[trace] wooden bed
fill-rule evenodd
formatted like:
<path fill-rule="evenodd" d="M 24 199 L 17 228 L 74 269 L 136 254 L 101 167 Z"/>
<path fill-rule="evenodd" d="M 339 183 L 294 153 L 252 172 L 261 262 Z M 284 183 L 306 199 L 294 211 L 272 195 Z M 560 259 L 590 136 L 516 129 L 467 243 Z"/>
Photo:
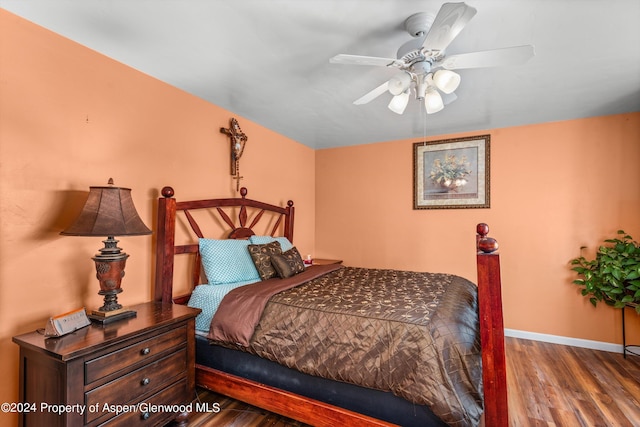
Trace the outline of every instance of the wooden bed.
<path fill-rule="evenodd" d="M 293 242 L 295 208 L 290 200 L 285 207 L 248 199 L 246 187 L 241 189 L 241 197 L 187 201 L 176 201 L 172 187 L 164 187 L 159 198 L 156 251 L 156 274 L 154 300 L 166 303 L 187 304 L 190 294 L 174 296 L 174 259 L 176 255 L 187 254 L 194 258 L 189 274 L 192 287 L 199 285 L 201 272 L 198 239 L 204 237 L 201 225 L 194 212 L 205 210 L 228 230 L 224 238 L 237 239 L 247 238 L 255 234 L 254 230 L 260 223 L 267 223 L 267 234 L 274 236 L 283 236 Z M 484 425 L 493 427 L 508 426 L 508 419 L 503 320 L 501 298 L 500 264 L 496 241 L 488 236 L 488 225 L 479 223 L 476 230 L 478 304 L 482 358 L 482 376 L 484 399 Z M 282 415 L 316 426 L 333 426 L 338 425 L 361 426 L 370 425 L 389 426 L 394 424 L 259 382 L 237 376 L 196 363 L 196 379 L 197 385 Z M 181 232 L 188 227 L 194 236 L 187 244 L 176 244 L 176 222 L 189 226 L 178 226 Z M 177 218 L 183 215 L 181 222 Z"/>

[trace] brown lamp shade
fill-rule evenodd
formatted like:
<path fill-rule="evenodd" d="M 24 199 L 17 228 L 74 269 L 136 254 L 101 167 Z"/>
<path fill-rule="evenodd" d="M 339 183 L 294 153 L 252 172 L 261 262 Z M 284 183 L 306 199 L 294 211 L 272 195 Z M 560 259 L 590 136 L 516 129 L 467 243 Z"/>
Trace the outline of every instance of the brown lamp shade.
<path fill-rule="evenodd" d="M 131 189 L 111 186 L 103 187 L 90 187 L 90 193 L 81 213 L 71 226 L 61 232 L 62 235 L 79 236 L 126 236 L 151 234 L 152 232 L 141 220 L 135 208 L 131 195 Z"/>

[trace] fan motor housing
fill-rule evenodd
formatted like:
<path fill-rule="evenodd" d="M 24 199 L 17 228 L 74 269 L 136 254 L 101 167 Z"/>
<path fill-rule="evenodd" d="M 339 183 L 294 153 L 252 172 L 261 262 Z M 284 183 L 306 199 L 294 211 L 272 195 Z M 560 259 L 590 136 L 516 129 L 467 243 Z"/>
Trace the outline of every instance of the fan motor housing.
<path fill-rule="evenodd" d="M 408 17 L 405 21 L 405 28 L 408 33 L 413 37 L 419 37 L 427 34 L 433 23 L 435 19 L 436 15 L 430 12 L 419 12 Z"/>

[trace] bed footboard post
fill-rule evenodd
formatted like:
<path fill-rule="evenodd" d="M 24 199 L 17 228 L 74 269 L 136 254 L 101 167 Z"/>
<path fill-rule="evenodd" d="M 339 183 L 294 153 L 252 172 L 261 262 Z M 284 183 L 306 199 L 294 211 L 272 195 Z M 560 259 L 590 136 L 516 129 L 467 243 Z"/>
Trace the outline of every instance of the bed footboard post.
<path fill-rule="evenodd" d="M 173 197 L 175 191 L 170 187 L 164 187 L 161 193 L 163 197 L 158 199 L 158 211 L 156 257 L 156 272 L 154 292 L 154 300 L 160 302 L 171 304 L 173 295 L 173 259 L 175 252 L 175 231 L 176 201 Z"/>
<path fill-rule="evenodd" d="M 284 234 L 290 242 L 293 242 L 293 234 L 294 216 L 295 212 L 294 203 L 291 199 L 287 203 L 287 214 L 285 217 L 285 223 L 284 228 L 285 226 Z"/>
<path fill-rule="evenodd" d="M 499 254 L 495 252 L 499 246 L 494 239 L 487 237 L 489 229 L 486 224 L 477 224 L 477 250 L 478 300 L 482 351 L 485 425 L 489 427 L 505 427 L 509 426 L 508 411 L 508 400 L 506 376 L 506 363 L 504 337 L 504 329 L 501 290 L 500 261 Z"/>

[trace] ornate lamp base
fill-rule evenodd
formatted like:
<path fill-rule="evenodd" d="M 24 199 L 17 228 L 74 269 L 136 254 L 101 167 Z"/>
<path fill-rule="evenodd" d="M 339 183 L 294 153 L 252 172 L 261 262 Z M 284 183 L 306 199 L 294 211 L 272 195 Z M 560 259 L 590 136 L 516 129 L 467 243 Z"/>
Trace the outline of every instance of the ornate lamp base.
<path fill-rule="evenodd" d="M 121 281 L 125 274 L 124 268 L 129 255 L 123 252 L 117 246 L 118 241 L 111 236 L 104 240 L 105 247 L 100 250 L 100 254 L 93 257 L 96 267 L 96 276 L 100 283 L 100 291 L 97 293 L 104 296 L 104 305 L 97 310 L 94 310 L 88 317 L 93 321 L 104 324 L 136 316 L 136 311 L 125 309 L 117 300 L 117 295 L 123 291 L 121 288 Z"/>

